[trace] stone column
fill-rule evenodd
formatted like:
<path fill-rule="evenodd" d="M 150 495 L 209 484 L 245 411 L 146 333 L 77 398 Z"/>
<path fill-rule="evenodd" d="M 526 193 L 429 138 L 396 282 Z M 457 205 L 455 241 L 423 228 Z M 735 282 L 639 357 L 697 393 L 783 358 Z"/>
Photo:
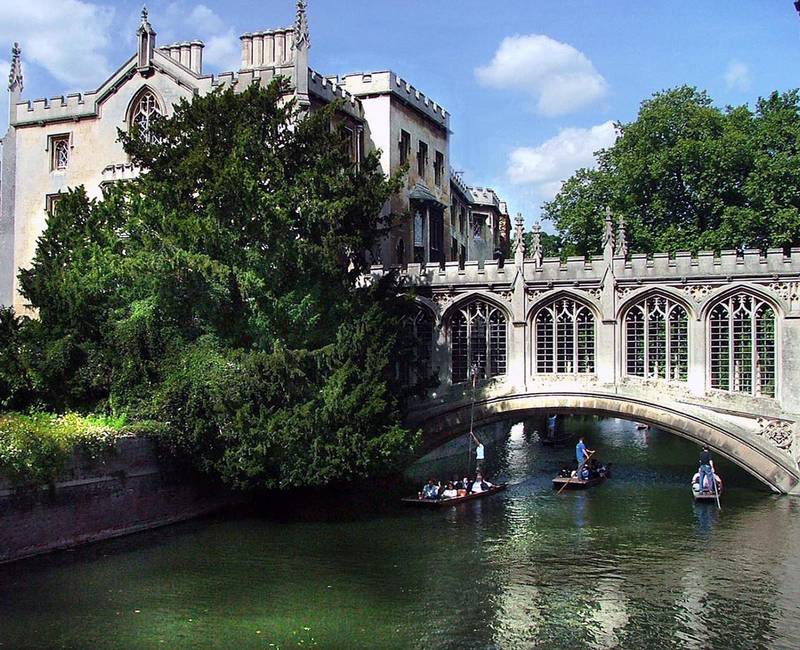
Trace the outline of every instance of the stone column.
<path fill-rule="evenodd" d="M 777 360 L 778 380 L 778 393 L 775 397 L 780 400 L 783 410 L 794 413 L 800 412 L 797 396 L 800 395 L 800 348 L 800 313 L 795 313 L 788 314 L 779 325 L 780 339 L 778 343 L 778 356 Z"/>
<path fill-rule="evenodd" d="M 691 393 L 697 395 L 701 395 L 705 394 L 707 373 L 706 369 L 707 351 L 707 344 L 706 329 L 703 321 L 696 318 L 690 318 L 688 324 L 688 333 L 689 337 L 688 348 L 688 388 Z"/>
<path fill-rule="evenodd" d="M 447 342 L 446 328 L 444 321 L 440 319 L 438 322 L 433 334 L 434 338 L 431 360 L 432 369 L 438 368 L 439 374 L 439 385 L 436 390 L 438 394 L 445 391 L 452 385 L 452 377 L 450 359 L 450 351 Z"/>

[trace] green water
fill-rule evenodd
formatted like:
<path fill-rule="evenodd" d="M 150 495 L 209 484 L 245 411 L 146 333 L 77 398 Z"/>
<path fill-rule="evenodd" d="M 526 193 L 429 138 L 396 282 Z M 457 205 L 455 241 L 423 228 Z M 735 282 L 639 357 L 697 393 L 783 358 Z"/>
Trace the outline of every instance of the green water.
<path fill-rule="evenodd" d="M 340 503 L 335 493 L 322 500 L 290 502 L 279 511 L 202 520 L 16 564 L 0 566 L 0 648 L 564 648 L 800 648 L 800 501 L 766 494 L 760 485 L 727 463 L 720 463 L 727 487 L 721 509 L 692 503 L 688 483 L 697 454 L 696 446 L 661 431 L 639 432 L 628 421 L 573 418 L 560 423 L 567 430 L 587 433 L 602 459 L 613 463 L 614 479 L 591 491 L 554 494 L 549 480 L 573 450 L 542 448 L 533 432 L 538 423 L 508 424 L 509 434 L 486 451 L 491 473 L 511 483 L 506 493 L 434 512 L 401 507 L 392 494 Z M 459 472 L 462 456 L 417 468 L 419 475 Z"/>

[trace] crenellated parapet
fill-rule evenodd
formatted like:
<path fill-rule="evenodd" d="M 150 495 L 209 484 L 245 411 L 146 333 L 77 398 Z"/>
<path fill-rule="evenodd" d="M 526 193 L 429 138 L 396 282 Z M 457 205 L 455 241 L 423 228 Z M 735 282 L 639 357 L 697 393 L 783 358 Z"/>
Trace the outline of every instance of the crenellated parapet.
<path fill-rule="evenodd" d="M 380 72 L 358 73 L 333 78 L 337 85 L 341 85 L 346 90 L 354 96 L 384 94 L 389 93 L 403 101 L 407 105 L 422 113 L 444 129 L 449 129 L 449 113 L 441 106 L 392 71 L 378 71 Z"/>

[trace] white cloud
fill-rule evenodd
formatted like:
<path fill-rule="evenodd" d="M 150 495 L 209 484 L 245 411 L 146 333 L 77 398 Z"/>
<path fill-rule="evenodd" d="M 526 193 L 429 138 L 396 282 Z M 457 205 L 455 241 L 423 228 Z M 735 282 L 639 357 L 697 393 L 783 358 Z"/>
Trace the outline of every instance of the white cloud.
<path fill-rule="evenodd" d="M 552 138 L 535 147 L 522 147 L 514 149 L 509 156 L 507 175 L 510 182 L 517 185 L 531 185 L 540 200 L 551 200 L 560 189 L 562 183 L 581 167 L 594 167 L 594 152 L 612 145 L 616 139 L 616 133 L 613 122 L 609 121 L 586 129 L 580 128 L 565 128 Z"/>
<path fill-rule="evenodd" d="M 748 91 L 751 85 L 751 75 L 749 66 L 737 60 L 731 60 L 728 66 L 724 76 L 728 90 Z"/>
<path fill-rule="evenodd" d="M 26 2 L 0 2 L 0 42 L 10 45 L 13 41 L 19 41 L 23 54 L 23 71 L 26 61 L 38 64 L 59 80 L 71 86 L 86 89 L 92 88 L 111 71 L 105 52 L 110 43 L 110 29 L 114 10 L 79 0 L 30 0 Z"/>
<path fill-rule="evenodd" d="M 203 4 L 193 5 L 182 0 L 170 4 L 163 16 L 152 16 L 151 21 L 159 34 L 159 42 L 164 45 L 174 41 L 200 39 L 205 43 L 203 55 L 204 66 L 209 65 L 217 71 L 227 71 L 238 70 L 241 64 L 240 43 L 235 30 L 210 8 Z"/>
<path fill-rule="evenodd" d="M 534 97 L 538 112 L 549 117 L 575 111 L 601 98 L 607 93 L 608 84 L 585 55 L 571 45 L 553 39 L 545 35 L 509 36 L 503 40 L 490 63 L 475 70 L 476 78 L 484 85 L 504 89 L 519 89 Z"/>

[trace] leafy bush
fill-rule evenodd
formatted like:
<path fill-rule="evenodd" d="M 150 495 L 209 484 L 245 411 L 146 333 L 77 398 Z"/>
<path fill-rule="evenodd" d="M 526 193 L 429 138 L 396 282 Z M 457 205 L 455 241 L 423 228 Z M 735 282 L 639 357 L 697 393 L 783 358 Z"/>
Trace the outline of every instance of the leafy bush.
<path fill-rule="evenodd" d="M 73 450 L 80 446 L 94 456 L 110 447 L 120 435 L 125 422 L 124 417 L 112 418 L 100 416 L 83 416 L 73 413 L 58 415 L 43 413 L 26 414 L 14 413 L 0 414 L 0 472 L 16 484 L 44 484 L 53 482 L 63 470 Z"/>

